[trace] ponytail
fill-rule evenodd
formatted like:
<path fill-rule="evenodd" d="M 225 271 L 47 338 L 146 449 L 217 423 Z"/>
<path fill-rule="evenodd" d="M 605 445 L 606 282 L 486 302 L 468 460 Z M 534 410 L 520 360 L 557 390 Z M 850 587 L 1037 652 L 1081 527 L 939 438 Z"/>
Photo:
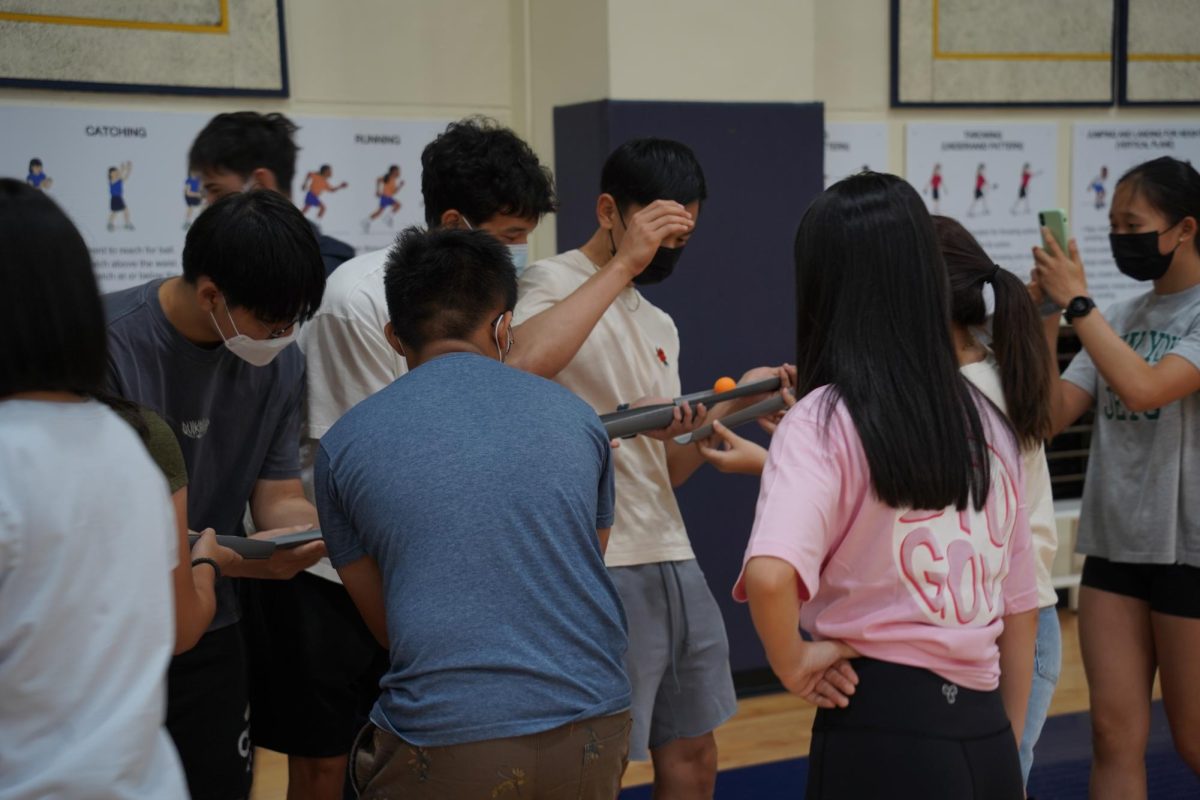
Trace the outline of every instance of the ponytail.
<path fill-rule="evenodd" d="M 1025 286 L 1015 275 L 995 265 L 971 234 L 957 220 L 935 215 L 934 225 L 949 274 L 951 293 L 951 318 L 953 322 L 968 327 L 982 327 L 986 324 L 987 310 L 983 292 L 984 285 L 991 283 L 995 297 L 995 307 L 992 319 L 992 348 L 999 366 L 1000 380 L 1009 419 L 1023 448 L 1034 448 L 1049 435 L 1051 428 L 1050 393 L 1050 356 L 1047 351 L 1040 318 Z"/>

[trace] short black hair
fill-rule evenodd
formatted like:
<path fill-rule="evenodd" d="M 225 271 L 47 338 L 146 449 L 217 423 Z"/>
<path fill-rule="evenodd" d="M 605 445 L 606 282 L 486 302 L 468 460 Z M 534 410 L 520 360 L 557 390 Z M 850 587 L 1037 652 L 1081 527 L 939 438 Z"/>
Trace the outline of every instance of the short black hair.
<path fill-rule="evenodd" d="M 485 117 L 470 117 L 451 124 L 425 148 L 422 154 L 422 189 L 427 226 L 439 226 L 444 212 L 451 209 L 459 211 L 474 226 L 480 226 L 500 213 L 526 219 L 537 219 L 556 210 L 557 206 L 553 179 L 549 170 L 541 164 L 529 145 L 512 131 Z"/>
<path fill-rule="evenodd" d="M 611 194 L 622 212 L 633 205 L 645 206 L 659 199 L 673 200 L 683 205 L 698 201 L 702 204 L 707 198 L 707 187 L 703 171 L 693 151 L 686 145 L 677 141 L 657 138 L 643 138 L 627 141 L 611 153 L 601 171 L 601 192 Z"/>
<path fill-rule="evenodd" d="M 32 158 L 29 163 L 30 171 L 34 166 L 39 167 L 43 166 L 43 162 L 38 158 Z"/>
<path fill-rule="evenodd" d="M 7 300 L 5 313 L 0 315 L 0 397 L 27 391 L 65 391 L 94 395 L 102 388 L 107 362 L 105 318 L 89 253 L 83 238 L 61 209 L 45 194 L 20 181 L 0 178 L 0 252 L 4 253 L 0 274 L 0 296 Z"/>
<path fill-rule="evenodd" d="M 1189 162 L 1165 156 L 1134 166 L 1119 179 L 1118 185 L 1127 184 L 1174 225 L 1190 216 L 1200 222 L 1200 174 Z M 1200 253 L 1200 239 L 1193 238 L 1193 246 Z"/>
<path fill-rule="evenodd" d="M 490 322 L 488 318 L 500 306 L 505 312 L 514 309 L 517 298 L 517 278 L 508 250 L 497 239 L 483 231 L 440 228 L 429 230 L 411 227 L 401 233 L 388 255 L 385 276 L 385 291 L 390 320 L 397 338 L 418 350 L 431 341 L 450 338 L 465 339 L 481 325 Z"/>
<path fill-rule="evenodd" d="M 193 285 L 202 276 L 207 276 L 219 287 L 229 305 L 245 308 L 268 323 L 310 319 L 320 305 L 325 286 L 326 272 L 313 227 L 289 200 L 276 192 L 254 190 L 231 194 L 219 200 L 201 213 L 187 233 L 182 258 L 184 279 Z"/>
<path fill-rule="evenodd" d="M 288 117 L 279 113 L 260 114 L 251 110 L 218 114 L 196 136 L 189 152 L 189 168 L 197 170 L 219 170 L 233 172 L 245 178 L 258 168 L 268 168 L 274 175 L 280 191 L 290 195 L 298 149 L 293 137 L 298 128 Z"/>

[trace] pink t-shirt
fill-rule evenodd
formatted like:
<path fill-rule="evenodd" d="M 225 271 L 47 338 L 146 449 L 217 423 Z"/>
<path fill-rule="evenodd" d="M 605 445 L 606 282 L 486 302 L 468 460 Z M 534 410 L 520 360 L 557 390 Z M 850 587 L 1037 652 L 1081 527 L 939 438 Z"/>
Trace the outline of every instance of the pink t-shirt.
<path fill-rule="evenodd" d="M 922 511 L 888 507 L 874 495 L 865 451 L 847 408 L 839 401 L 826 425 L 822 388 L 808 394 L 788 413 L 774 435 L 763 474 L 756 519 L 745 557 L 772 556 L 792 564 L 799 577 L 802 627 L 817 638 L 842 640 L 865 656 L 929 670 L 965 688 L 988 691 L 999 686 L 999 652 L 996 641 L 1003 628 L 1002 616 L 1037 609 L 1038 599 L 1030 527 L 1023 501 L 1024 486 L 1018 449 L 997 413 L 986 402 L 980 405 L 991 454 L 991 489 L 984 509 Z M 736 600 L 746 600 L 742 576 L 732 591 Z"/>

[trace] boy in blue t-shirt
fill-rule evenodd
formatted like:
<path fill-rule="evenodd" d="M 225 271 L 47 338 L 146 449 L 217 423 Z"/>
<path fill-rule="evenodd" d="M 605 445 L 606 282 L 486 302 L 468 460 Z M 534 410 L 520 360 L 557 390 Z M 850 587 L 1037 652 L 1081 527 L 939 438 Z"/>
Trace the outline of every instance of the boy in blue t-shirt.
<path fill-rule="evenodd" d="M 578 787 L 578 797 L 611 800 L 618 792 L 628 749 L 630 686 L 624 670 L 627 620 L 602 558 L 614 509 L 612 450 L 603 426 L 588 404 L 551 382 L 502 364 L 512 344 L 512 311 L 518 294 L 515 271 L 505 247 L 485 231 L 409 228 L 388 257 L 385 286 L 389 317 L 386 339 L 407 359 L 411 372 L 353 408 L 321 438 L 315 466 L 316 499 L 331 561 L 368 627 L 391 654 L 369 735 L 360 735 L 351 758 L 353 779 L 362 798 L 404 797 L 448 799 L 491 796 L 518 787 L 530 797 L 556 786 Z"/>
<path fill-rule="evenodd" d="M 53 185 L 53 181 L 44 171 L 43 163 L 39 158 L 34 158 L 30 160 L 26 183 L 33 188 L 45 191 L 50 189 Z"/>
<path fill-rule="evenodd" d="M 130 161 L 125 161 L 118 167 L 109 167 L 108 172 L 108 180 L 110 195 L 110 211 L 107 228 L 110 232 L 115 230 L 115 221 L 118 213 L 122 213 L 124 220 L 124 228 L 131 231 L 134 229 L 131 223 L 129 210 L 124 199 L 124 182 L 128 179 L 133 165 Z"/>
<path fill-rule="evenodd" d="M 183 225 L 185 231 L 191 227 L 193 216 L 202 204 L 204 196 L 201 185 L 201 177 L 198 171 L 193 169 L 185 180 L 184 187 L 184 199 L 186 208 L 185 219 Z"/>

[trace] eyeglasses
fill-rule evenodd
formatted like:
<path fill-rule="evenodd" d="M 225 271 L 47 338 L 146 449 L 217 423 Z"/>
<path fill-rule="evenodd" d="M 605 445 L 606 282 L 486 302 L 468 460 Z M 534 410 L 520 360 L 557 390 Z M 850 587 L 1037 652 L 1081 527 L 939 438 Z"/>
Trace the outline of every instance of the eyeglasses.
<path fill-rule="evenodd" d="M 266 323 L 256 317 L 254 321 L 267 331 L 266 339 L 271 340 L 281 338 L 289 334 L 292 329 L 301 322 L 298 318 L 280 327 L 273 329 Z"/>

